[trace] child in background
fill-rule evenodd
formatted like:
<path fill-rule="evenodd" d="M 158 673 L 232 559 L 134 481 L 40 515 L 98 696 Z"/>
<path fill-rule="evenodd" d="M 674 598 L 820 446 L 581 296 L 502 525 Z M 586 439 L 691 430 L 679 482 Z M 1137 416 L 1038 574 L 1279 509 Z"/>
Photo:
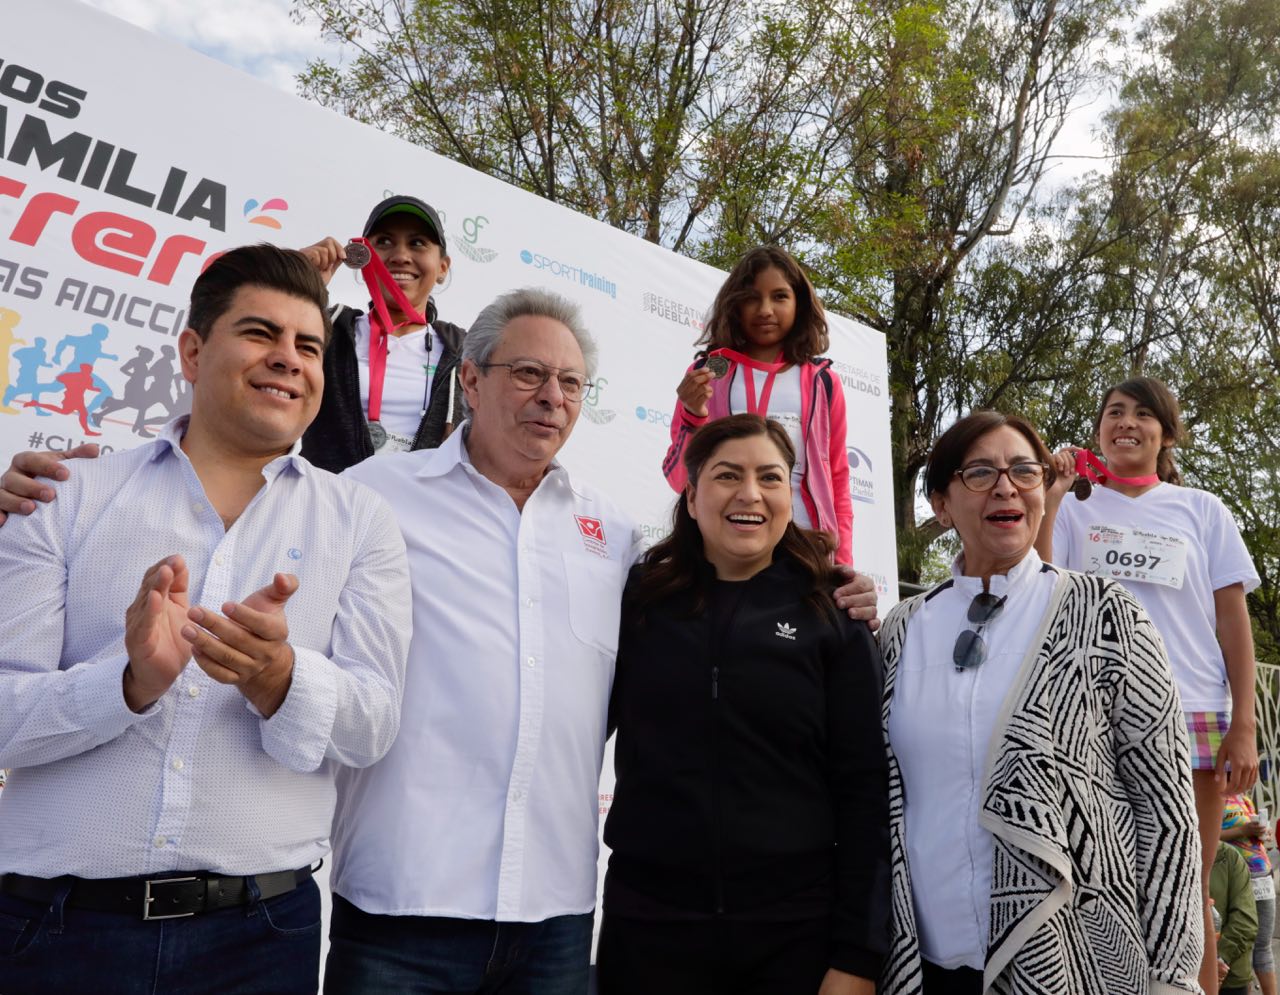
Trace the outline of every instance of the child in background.
<path fill-rule="evenodd" d="M 1252 956 L 1252 967 L 1263 995 L 1278 995 L 1272 942 L 1275 918 L 1275 887 L 1267 848 L 1271 841 L 1269 818 L 1261 817 L 1247 793 L 1226 796 L 1221 832 L 1222 841 L 1235 847 L 1244 858 L 1248 866 L 1258 921 L 1258 933 Z"/>
<path fill-rule="evenodd" d="M 1246 862 L 1236 849 L 1225 842 L 1219 842 L 1210 880 L 1210 890 L 1213 906 L 1221 916 L 1221 927 L 1217 937 L 1217 975 L 1219 995 L 1248 995 L 1251 982 L 1251 953 L 1258 931 L 1258 922 Z"/>
<path fill-rule="evenodd" d="M 681 493 L 686 484 L 682 453 L 694 431 L 711 420 L 739 413 L 753 413 L 778 421 L 788 432 L 798 456 L 792 475 L 792 517 L 799 527 L 826 530 L 837 537 L 836 563 L 851 564 L 852 508 L 846 440 L 846 408 L 841 381 L 822 354 L 830 345 L 823 307 L 809 279 L 792 256 L 777 246 L 762 246 L 748 252 L 735 266 L 717 294 L 699 345 L 708 347 L 687 371 L 677 390 L 679 399 L 672 419 L 671 442 L 662 469 L 673 490 Z"/>

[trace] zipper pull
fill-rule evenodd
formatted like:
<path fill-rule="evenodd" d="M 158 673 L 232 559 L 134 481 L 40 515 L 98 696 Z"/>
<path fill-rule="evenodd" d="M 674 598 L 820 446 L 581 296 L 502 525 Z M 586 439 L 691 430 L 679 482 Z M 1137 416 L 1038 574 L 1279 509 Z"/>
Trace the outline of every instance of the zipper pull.
<path fill-rule="evenodd" d="M 712 672 L 712 682 L 711 687 L 713 700 L 718 699 L 718 665 L 713 665 Z"/>

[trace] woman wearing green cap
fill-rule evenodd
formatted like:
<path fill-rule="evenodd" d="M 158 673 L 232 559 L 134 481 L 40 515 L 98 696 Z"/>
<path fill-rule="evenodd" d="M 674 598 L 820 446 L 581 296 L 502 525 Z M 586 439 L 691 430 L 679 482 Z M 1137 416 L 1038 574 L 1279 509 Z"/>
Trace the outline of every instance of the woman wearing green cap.
<path fill-rule="evenodd" d="M 334 333 L 324 359 L 325 387 L 320 412 L 303 437 L 303 455 L 314 464 L 336 473 L 376 453 L 434 448 L 462 418 L 462 395 L 454 382 L 465 329 L 438 319 L 431 291 L 445 280 L 451 263 L 438 213 L 422 200 L 402 194 L 385 199 L 373 209 L 362 231 L 413 311 L 407 313 L 395 294 L 382 290 L 391 327 L 383 329 L 372 302 L 366 313 L 340 304 L 331 311 Z M 346 246 L 331 236 L 302 250 L 328 281 L 347 257 Z M 385 341 L 385 358 L 377 354 L 379 343 Z"/>

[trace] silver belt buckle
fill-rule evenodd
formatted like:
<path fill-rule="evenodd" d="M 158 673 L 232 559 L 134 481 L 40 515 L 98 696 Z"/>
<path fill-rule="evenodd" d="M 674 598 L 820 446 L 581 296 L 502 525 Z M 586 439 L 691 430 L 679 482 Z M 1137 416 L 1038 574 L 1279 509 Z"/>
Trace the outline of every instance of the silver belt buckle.
<path fill-rule="evenodd" d="M 161 885 L 191 882 L 200 880 L 195 876 L 148 880 L 144 882 L 144 903 L 142 919 L 146 921 L 155 921 L 195 916 L 196 912 L 190 912 L 156 915 L 151 914 L 150 904 L 156 899 L 151 893 L 152 885 Z"/>

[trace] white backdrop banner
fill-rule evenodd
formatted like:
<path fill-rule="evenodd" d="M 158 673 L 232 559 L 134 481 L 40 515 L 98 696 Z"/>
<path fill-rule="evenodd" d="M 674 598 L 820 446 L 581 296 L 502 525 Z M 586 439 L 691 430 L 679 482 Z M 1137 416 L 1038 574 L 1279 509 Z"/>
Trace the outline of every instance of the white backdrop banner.
<path fill-rule="evenodd" d="M 85 440 L 122 450 L 149 436 L 187 402 L 175 352 L 191 284 L 210 256 L 234 246 L 264 240 L 298 248 L 331 234 L 343 241 L 358 233 L 372 205 L 390 193 L 416 194 L 439 209 L 453 262 L 449 285 L 437 297 L 441 317 L 464 326 L 500 291 L 520 286 L 543 285 L 577 299 L 600 344 L 600 375 L 563 457 L 569 468 L 606 490 L 639 519 L 650 541 L 666 534 L 673 496 L 661 473 L 677 386 L 692 355 L 703 317 L 724 274 L 263 84 L 241 73 L 71 0 L 4 4 L 0 56 L 0 468 L 23 448 L 65 450 Z M 855 565 L 876 579 L 884 610 L 896 600 L 896 557 L 892 511 L 885 338 L 864 326 L 832 315 L 832 356 L 846 392 Z M 337 299 L 364 306 L 359 275 L 342 269 L 329 289 Z"/>

